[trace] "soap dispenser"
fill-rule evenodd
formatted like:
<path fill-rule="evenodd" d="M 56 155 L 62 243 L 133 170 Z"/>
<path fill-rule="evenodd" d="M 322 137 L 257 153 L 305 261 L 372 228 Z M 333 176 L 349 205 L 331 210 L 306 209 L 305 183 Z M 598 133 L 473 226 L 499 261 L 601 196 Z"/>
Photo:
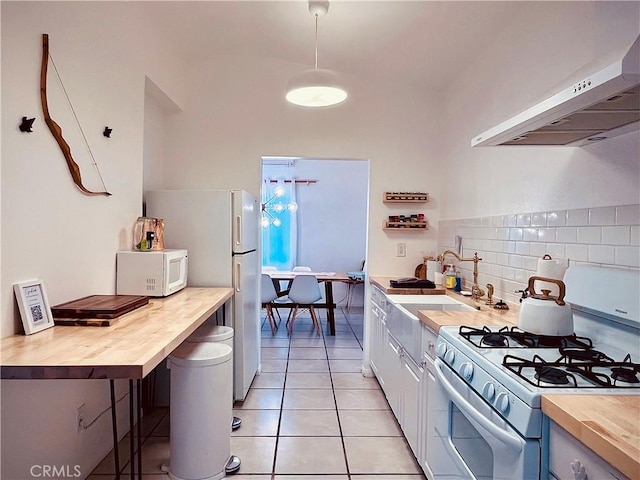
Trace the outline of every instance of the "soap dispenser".
<path fill-rule="evenodd" d="M 446 288 L 450 289 L 454 289 L 456 285 L 456 273 L 455 266 L 451 264 L 449 264 L 445 272 L 445 284 Z"/>

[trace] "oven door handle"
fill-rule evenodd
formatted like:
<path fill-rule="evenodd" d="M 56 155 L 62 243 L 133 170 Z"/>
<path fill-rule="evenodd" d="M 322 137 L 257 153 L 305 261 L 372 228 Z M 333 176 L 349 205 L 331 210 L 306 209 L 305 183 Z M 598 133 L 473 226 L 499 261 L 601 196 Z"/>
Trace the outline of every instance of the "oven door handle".
<path fill-rule="evenodd" d="M 442 370 L 442 366 L 443 362 L 437 357 L 434 362 L 437 378 L 456 405 L 462 411 L 500 441 L 518 452 L 522 451 L 522 445 L 523 441 L 520 437 L 505 430 L 493 423 L 485 417 L 477 412 L 474 408 L 455 388 L 448 380 Z"/>

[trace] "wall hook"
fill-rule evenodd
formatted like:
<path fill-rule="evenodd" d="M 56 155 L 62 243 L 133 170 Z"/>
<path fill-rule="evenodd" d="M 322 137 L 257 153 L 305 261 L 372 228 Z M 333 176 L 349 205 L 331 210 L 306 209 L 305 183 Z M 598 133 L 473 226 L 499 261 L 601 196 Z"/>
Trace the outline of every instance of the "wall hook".
<path fill-rule="evenodd" d="M 108 138 L 110 138 L 111 134 L 113 130 L 107 126 L 105 126 L 105 128 L 103 132 L 103 135 Z"/>
<path fill-rule="evenodd" d="M 25 116 L 22 117 L 22 122 L 19 127 L 20 131 L 29 133 L 33 132 L 32 127 L 36 117 L 29 119 Z"/>

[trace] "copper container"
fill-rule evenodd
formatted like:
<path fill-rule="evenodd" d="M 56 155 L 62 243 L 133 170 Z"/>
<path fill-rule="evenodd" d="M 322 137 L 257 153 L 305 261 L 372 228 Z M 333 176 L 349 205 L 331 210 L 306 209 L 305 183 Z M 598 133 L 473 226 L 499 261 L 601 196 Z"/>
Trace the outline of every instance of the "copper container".
<path fill-rule="evenodd" d="M 148 217 L 138 217 L 133 229 L 133 250 L 138 251 L 159 251 L 164 250 L 164 223 L 163 219 Z"/>

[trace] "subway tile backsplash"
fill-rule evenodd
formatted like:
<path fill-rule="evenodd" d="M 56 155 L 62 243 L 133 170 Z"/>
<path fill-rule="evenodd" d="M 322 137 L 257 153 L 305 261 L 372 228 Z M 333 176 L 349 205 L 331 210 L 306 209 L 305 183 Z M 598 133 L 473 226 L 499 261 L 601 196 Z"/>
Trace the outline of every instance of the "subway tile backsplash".
<path fill-rule="evenodd" d="M 514 291 L 523 289 L 529 277 L 536 272 L 538 259 L 547 253 L 553 258 L 567 258 L 571 262 L 611 265 L 623 268 L 640 269 L 640 204 L 541 212 L 517 213 L 486 217 L 439 221 L 438 250 L 454 249 L 454 239 L 458 234 L 462 237 L 463 257 L 469 258 L 477 251 L 482 260 L 479 264 L 479 275 L 478 282 L 485 291 L 487 282 L 494 285 L 496 299 L 503 299 L 510 302 L 518 302 L 519 295 Z M 472 273 L 472 262 L 462 262 L 457 265 L 463 276 L 465 288 L 470 289 L 473 282 Z M 453 262 L 454 258 L 448 257 L 444 263 Z"/>

